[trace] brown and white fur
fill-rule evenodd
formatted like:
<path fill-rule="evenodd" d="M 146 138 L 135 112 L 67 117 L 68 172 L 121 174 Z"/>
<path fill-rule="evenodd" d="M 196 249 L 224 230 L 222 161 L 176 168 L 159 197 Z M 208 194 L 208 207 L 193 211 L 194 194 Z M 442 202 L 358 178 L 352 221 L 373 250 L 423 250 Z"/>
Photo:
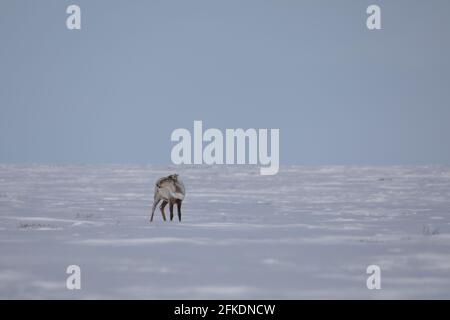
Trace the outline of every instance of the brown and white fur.
<path fill-rule="evenodd" d="M 177 208 L 179 221 L 181 221 L 181 204 L 184 199 L 185 195 L 185 189 L 184 185 L 180 179 L 179 179 L 177 174 L 173 174 L 166 177 L 160 178 L 155 184 L 154 200 L 150 222 L 152 222 L 155 210 L 158 203 L 162 200 L 162 202 L 160 206 L 160 210 L 164 221 L 166 221 L 166 218 L 164 210 L 165 206 L 169 203 L 170 213 L 170 220 L 173 221 L 173 207 L 176 202 Z"/>

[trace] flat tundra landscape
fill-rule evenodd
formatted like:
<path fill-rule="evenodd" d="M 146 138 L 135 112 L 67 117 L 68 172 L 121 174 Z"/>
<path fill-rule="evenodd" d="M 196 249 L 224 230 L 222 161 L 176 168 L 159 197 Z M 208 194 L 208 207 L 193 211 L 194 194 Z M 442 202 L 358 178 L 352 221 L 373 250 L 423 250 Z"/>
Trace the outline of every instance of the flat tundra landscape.
<path fill-rule="evenodd" d="M 336 298 L 343 299 L 450 298 L 450 168 L 445 166 L 282 166 L 275 176 L 261 176 L 257 167 L 245 166 L 193 167 L 114 165 L 49 166 L 45 165 L 0 165 L 0 298 L 55 299 L 127 298 L 132 299 L 212 299 L 228 298 L 283 299 Z M 153 223 L 149 222 L 155 182 L 157 178 L 178 172 L 186 187 L 186 197 L 183 203 L 181 224 L 178 220 L 164 222 L 157 208 Z M 66 267 L 77 264 L 81 269 L 81 290 L 67 290 L 66 285 Z M 378 265 L 381 269 L 381 289 L 369 290 L 366 285 L 368 265 Z"/>

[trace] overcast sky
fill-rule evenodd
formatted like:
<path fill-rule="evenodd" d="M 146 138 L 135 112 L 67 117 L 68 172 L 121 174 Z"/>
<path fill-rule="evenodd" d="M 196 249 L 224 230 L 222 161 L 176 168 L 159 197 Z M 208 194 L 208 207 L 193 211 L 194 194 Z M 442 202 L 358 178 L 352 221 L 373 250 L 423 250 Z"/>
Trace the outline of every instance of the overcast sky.
<path fill-rule="evenodd" d="M 203 120 L 204 128 L 280 128 L 280 162 L 287 164 L 397 164 L 450 163 L 450 0 L 361 1 L 241 0 L 79 1 L 44 0 L 38 1 L 2 0 L 0 4 L 0 163 L 170 163 L 171 133 L 176 128 L 192 129 L 194 120 Z M 69 31 L 66 27 L 66 6 L 77 3 L 82 9 L 82 30 Z M 382 30 L 370 31 L 366 28 L 366 7 L 376 3 L 382 8 Z"/>

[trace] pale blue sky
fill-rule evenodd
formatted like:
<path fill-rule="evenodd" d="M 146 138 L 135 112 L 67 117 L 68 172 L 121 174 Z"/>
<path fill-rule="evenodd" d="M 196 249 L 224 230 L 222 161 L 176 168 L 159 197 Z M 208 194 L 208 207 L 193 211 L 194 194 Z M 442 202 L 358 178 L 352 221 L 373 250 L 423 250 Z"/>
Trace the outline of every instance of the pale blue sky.
<path fill-rule="evenodd" d="M 418 1 L 406 0 L 387 1 L 335 0 L 323 1 L 277 0 L 265 1 L 247 0 L 73 1 L 47 0 L 37 1 L 1 0 L 0 5 L 0 163 L 170 163 L 171 133 L 176 128 L 192 128 L 194 120 L 203 120 L 204 127 L 229 128 L 280 128 L 280 162 L 287 164 L 393 164 L 450 163 L 450 61 L 450 0 Z M 365 28 L 366 6 L 378 3 L 382 9 L 382 31 L 370 31 Z M 77 3 L 82 8 L 82 31 L 66 30 L 66 6 Z"/>

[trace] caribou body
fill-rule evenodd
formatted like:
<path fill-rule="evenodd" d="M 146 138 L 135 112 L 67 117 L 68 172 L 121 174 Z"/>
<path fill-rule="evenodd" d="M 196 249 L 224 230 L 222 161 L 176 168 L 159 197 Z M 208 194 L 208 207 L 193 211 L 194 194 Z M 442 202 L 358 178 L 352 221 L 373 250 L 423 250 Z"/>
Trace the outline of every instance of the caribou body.
<path fill-rule="evenodd" d="M 161 200 L 160 210 L 164 221 L 166 221 L 166 218 L 164 210 L 165 206 L 169 203 L 170 219 L 172 222 L 173 218 L 173 207 L 176 203 L 177 207 L 179 221 L 181 221 L 181 204 L 185 197 L 185 188 L 183 182 L 179 179 L 177 174 L 173 174 L 166 177 L 159 178 L 155 185 L 154 199 L 150 221 L 152 223 L 155 210 L 157 205 Z"/>

